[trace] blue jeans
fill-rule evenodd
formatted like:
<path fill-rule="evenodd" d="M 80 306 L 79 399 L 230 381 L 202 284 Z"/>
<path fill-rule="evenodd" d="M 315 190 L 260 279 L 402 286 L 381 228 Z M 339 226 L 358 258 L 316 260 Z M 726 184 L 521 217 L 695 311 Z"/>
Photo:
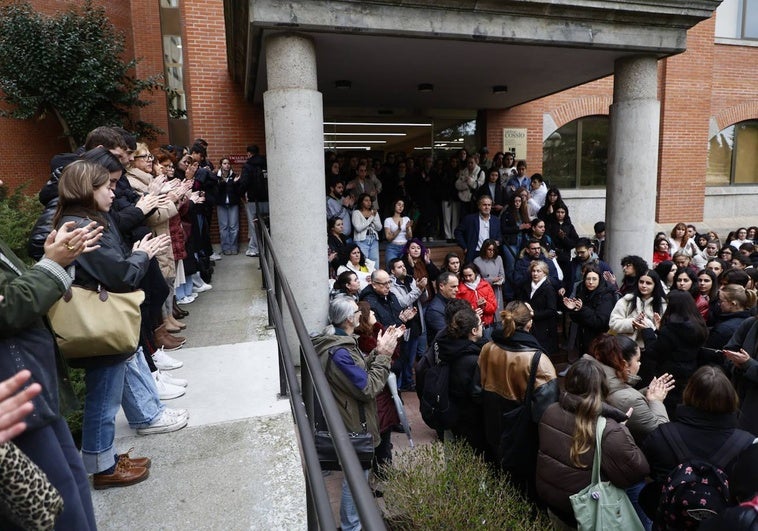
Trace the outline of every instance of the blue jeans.
<path fill-rule="evenodd" d="M 146 386 L 139 367 L 139 362 L 143 357 L 139 351 L 127 360 L 103 367 L 86 368 L 85 373 L 86 390 L 82 432 L 82 457 L 86 471 L 91 474 L 106 470 L 115 464 L 113 445 L 115 436 L 115 421 L 116 415 L 123 401 L 129 410 L 129 420 L 140 426 L 149 424 L 146 420 L 156 418 L 154 408 L 149 408 L 152 398 L 158 395 L 153 383 L 152 390 Z M 127 372 L 131 373 L 127 384 Z"/>
<path fill-rule="evenodd" d="M 385 263 L 387 264 L 387 268 L 389 271 L 389 264 L 392 259 L 397 258 L 401 258 L 404 246 L 405 245 L 396 245 L 391 243 L 386 246 L 385 252 Z"/>
<path fill-rule="evenodd" d="M 401 372 L 398 381 L 398 385 L 399 389 L 404 390 L 410 389 L 414 386 L 413 375 L 413 367 L 418 349 L 418 337 L 413 338 L 413 337 L 404 342 L 401 348 L 402 355 Z"/>
<path fill-rule="evenodd" d="M 192 293 L 193 284 L 192 280 L 192 276 L 189 276 L 184 284 L 179 285 L 175 289 L 175 293 L 177 300 L 184 298 L 191 295 Z"/>
<path fill-rule="evenodd" d="M 355 242 L 363 253 L 368 259 L 372 260 L 377 268 L 380 266 L 379 261 L 379 248 L 378 239 L 375 237 L 368 237 L 362 241 L 355 241 Z"/>
<path fill-rule="evenodd" d="M 269 213 L 269 202 L 259 202 L 260 212 L 256 212 L 256 206 L 255 202 L 246 202 L 246 208 L 248 224 L 248 230 L 250 238 L 248 249 L 247 250 L 259 255 L 259 250 L 255 228 L 254 221 L 258 214 L 264 215 Z"/>
<path fill-rule="evenodd" d="M 160 401 L 156 385 L 140 346 L 134 356 L 126 361 L 125 379 L 121 404 L 130 427 L 134 429 L 146 427 L 160 417 L 165 407 Z"/>
<path fill-rule="evenodd" d="M 349 487 L 346 479 L 343 478 L 340 505 L 340 517 L 341 529 L 344 531 L 357 531 L 362 529 L 360 518 L 358 513 Z M 364 471 L 367 480 L 368 482 L 369 470 Z"/>
<path fill-rule="evenodd" d="M 13 440 L 14 444 L 26 454 L 45 473 L 52 484 L 60 493 L 64 501 L 64 510 L 56 520 L 56 529 L 87 531 L 96 531 L 96 523 L 91 498 L 89 482 L 80 456 L 65 420 L 61 417 L 44 427 L 24 432 Z M 0 528 L 7 530 L 12 529 L 20 529 L 8 523 L 0 515 Z"/>
<path fill-rule="evenodd" d="M 217 208 L 217 213 L 222 251 L 237 252 L 238 248 L 239 220 L 239 205 L 219 205 Z"/>
<path fill-rule="evenodd" d="M 646 485 L 645 481 L 642 481 L 626 489 L 626 493 L 636 512 L 642 524 L 646 531 L 650 531 L 652 527 L 652 520 L 649 519 L 642 508 L 639 503 L 639 495 L 641 491 Z"/>

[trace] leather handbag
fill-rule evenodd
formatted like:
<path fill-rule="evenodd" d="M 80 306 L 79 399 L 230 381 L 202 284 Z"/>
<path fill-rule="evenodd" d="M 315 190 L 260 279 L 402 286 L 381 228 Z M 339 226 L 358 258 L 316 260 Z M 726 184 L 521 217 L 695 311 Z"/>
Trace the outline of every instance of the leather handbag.
<path fill-rule="evenodd" d="M 140 306 L 144 300 L 145 296 L 142 290 L 125 293 L 112 293 L 100 286 L 95 291 L 79 286 L 72 286 L 50 310 L 48 314 L 59 349 L 65 358 L 70 359 L 133 353 L 138 346 L 141 317 Z"/>
<path fill-rule="evenodd" d="M 528 479 L 532 477 L 536 466 L 537 450 L 537 426 L 532 417 L 532 399 L 541 352 L 537 350 L 533 354 L 530 366 L 530 372 L 523 403 L 501 416 L 501 435 L 499 449 L 499 457 L 502 470 L 510 475 L 511 479 L 517 484 L 529 484 Z"/>
<path fill-rule="evenodd" d="M 602 435 L 606 425 L 606 419 L 602 415 L 598 417 L 596 428 L 596 446 L 593 464 L 591 484 L 577 493 L 569 497 L 577 523 L 577 531 L 604 531 L 608 530 L 631 531 L 643 531 L 644 529 L 634 508 L 625 491 L 609 482 L 600 482 Z"/>
<path fill-rule="evenodd" d="M 348 432 L 348 437 L 364 470 L 370 469 L 374 456 L 374 442 L 372 434 L 368 431 L 364 405 L 356 400 L 359 412 L 359 416 L 362 432 L 357 433 L 353 432 Z M 317 428 L 314 433 L 315 446 L 322 470 L 341 470 L 341 466 L 330 431 Z M 334 349 L 328 350 L 328 356 L 325 372 L 328 378 L 330 371 L 334 353 Z"/>
<path fill-rule="evenodd" d="M 372 434 L 367 431 L 367 426 L 365 418 L 365 411 L 363 405 L 359 404 L 360 419 L 363 432 L 358 433 L 348 432 L 348 437 L 364 470 L 370 469 L 374 456 L 374 443 Z M 322 470 L 341 470 L 341 465 L 339 461 L 330 431 L 318 430 L 315 433 L 315 444 Z"/>
<path fill-rule="evenodd" d="M 3 526 L 2 520 L 6 519 L 26 530 L 49 530 L 54 528 L 56 518 L 63 510 L 64 503 L 60 494 L 50 482 L 44 472 L 10 441 L 0 445 L 0 526 Z"/>

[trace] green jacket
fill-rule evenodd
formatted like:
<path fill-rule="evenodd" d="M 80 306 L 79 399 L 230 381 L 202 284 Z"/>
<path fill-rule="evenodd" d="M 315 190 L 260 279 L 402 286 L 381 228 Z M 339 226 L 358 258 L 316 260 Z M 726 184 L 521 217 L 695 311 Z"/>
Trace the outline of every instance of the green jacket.
<path fill-rule="evenodd" d="M 389 356 L 377 354 L 375 349 L 365 359 L 358 345 L 357 338 L 353 336 L 339 335 L 322 335 L 312 338 L 313 344 L 319 356 L 320 360 L 347 431 L 358 433 L 364 431 L 361 425 L 358 403 L 363 404 L 366 418 L 367 429 L 372 435 L 376 447 L 380 442 L 378 419 L 375 397 L 381 392 L 387 382 L 391 361 Z M 349 358 L 337 352 L 343 349 L 349 353 Z M 334 354 L 330 364 L 330 349 Z"/>
<path fill-rule="evenodd" d="M 0 380 L 5 380 L 24 368 L 32 372 L 31 382 L 39 382 L 43 389 L 42 393 L 33 399 L 34 411 L 26 419 L 29 429 L 42 427 L 59 416 L 59 382 L 66 381 L 66 397 L 70 398 L 66 367 L 58 352 L 46 318 L 47 312 L 71 284 L 71 279 L 62 267 L 46 257 L 29 269 L 4 242 L 0 240 L 0 295 L 4 296 L 0 304 Z"/>

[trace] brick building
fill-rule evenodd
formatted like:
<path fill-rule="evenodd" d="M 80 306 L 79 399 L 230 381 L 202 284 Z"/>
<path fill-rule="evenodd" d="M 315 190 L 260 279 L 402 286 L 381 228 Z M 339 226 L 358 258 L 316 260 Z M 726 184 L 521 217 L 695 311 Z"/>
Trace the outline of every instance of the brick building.
<path fill-rule="evenodd" d="M 756 2 L 749 0 L 726 0 L 713 17 L 698 24 L 687 32 L 687 52 L 659 59 L 658 94 L 661 108 L 656 221 L 666 223 L 741 216 L 758 190 L 758 175 L 753 171 L 753 179 L 734 185 L 735 177 L 709 179 L 706 187 L 709 170 L 708 146 L 720 131 L 740 123 L 758 119 L 758 58 L 754 30 L 741 22 L 751 19 Z M 248 43 L 234 41 L 234 32 L 226 30 L 244 22 L 224 11 L 224 3 L 195 0 L 133 0 L 128 3 L 103 3 L 110 19 L 126 35 L 127 53 L 142 59 L 136 71 L 140 77 L 163 72 L 179 94 L 180 102 L 169 105 L 164 94 L 154 94 L 153 104 L 140 111 L 140 119 L 154 123 L 167 132 L 155 142 L 185 144 L 200 136 L 210 141 L 209 156 L 214 161 L 227 154 L 242 155 L 248 142 L 266 146 L 262 104 L 247 96 L 251 88 L 235 74 L 227 49 L 244 48 Z M 560 128 L 587 117 L 607 116 L 612 99 L 613 80 L 610 76 L 503 110 L 480 109 L 478 137 L 494 151 L 503 147 L 503 128 L 526 128 L 529 172 L 543 172 L 543 145 Z M 4 154 L 24 163 L 24 170 L 3 176 L 11 187 L 29 181 L 33 191 L 47 178 L 49 158 L 54 154 L 67 149 L 54 119 L 50 116 L 39 122 L 0 119 L 0 138 Z M 602 189 L 574 185 L 577 175 L 563 186 L 567 198 L 599 207 L 605 197 Z M 49 14 L 70 4 L 64 1 L 32 0 L 34 7 Z M 519 76 L 520 65 L 513 60 L 510 75 Z M 756 167 L 756 160 L 745 157 L 744 165 Z M 743 148 L 753 141 L 751 135 L 743 140 Z M 396 64 L 402 69 L 402 57 Z"/>

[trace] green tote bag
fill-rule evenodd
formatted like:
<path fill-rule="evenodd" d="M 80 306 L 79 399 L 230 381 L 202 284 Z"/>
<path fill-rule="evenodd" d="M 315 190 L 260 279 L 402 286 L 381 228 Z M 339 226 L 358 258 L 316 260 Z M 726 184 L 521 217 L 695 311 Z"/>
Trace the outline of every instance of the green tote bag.
<path fill-rule="evenodd" d="M 606 425 L 606 419 L 602 415 L 598 417 L 596 428 L 596 448 L 593 464 L 591 484 L 576 494 L 569 496 L 577 523 L 578 531 L 605 531 L 612 530 L 635 531 L 645 531 L 625 491 L 607 482 L 600 482 L 602 435 Z"/>

